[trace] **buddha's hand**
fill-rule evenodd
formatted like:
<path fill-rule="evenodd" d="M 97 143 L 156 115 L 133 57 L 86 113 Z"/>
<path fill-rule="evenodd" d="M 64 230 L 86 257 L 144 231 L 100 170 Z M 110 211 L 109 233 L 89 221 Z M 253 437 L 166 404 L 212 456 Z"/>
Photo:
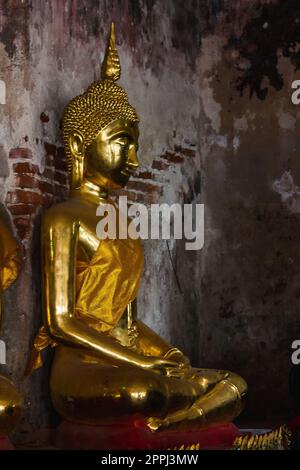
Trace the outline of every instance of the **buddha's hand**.
<path fill-rule="evenodd" d="M 186 372 L 190 370 L 191 368 L 190 362 L 189 360 L 178 348 L 172 347 L 167 351 L 163 357 L 165 359 L 169 360 L 174 361 L 179 365 L 182 370 Z"/>
<path fill-rule="evenodd" d="M 168 376 L 169 377 L 182 378 L 184 374 L 181 366 L 177 362 L 167 359 L 152 356 L 145 358 L 144 368 L 151 371 L 159 374 Z"/>

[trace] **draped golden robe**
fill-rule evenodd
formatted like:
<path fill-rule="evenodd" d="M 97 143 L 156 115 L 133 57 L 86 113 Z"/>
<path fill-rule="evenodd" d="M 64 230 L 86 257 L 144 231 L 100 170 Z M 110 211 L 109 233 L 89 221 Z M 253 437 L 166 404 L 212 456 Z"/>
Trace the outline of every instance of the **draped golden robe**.
<path fill-rule="evenodd" d="M 119 340 L 117 329 L 122 316 L 128 304 L 136 298 L 143 269 L 143 252 L 140 240 L 126 239 L 105 239 L 100 241 L 98 248 L 89 262 L 78 260 L 76 266 L 76 293 L 75 316 L 99 332 L 108 334 Z M 48 335 L 46 329 L 43 325 L 34 342 L 33 350 L 27 373 L 31 372 L 42 365 L 41 351 L 50 345 L 55 348 L 56 344 Z M 127 334 L 131 334 L 129 324 Z M 128 340 L 133 348 L 132 341 Z"/>

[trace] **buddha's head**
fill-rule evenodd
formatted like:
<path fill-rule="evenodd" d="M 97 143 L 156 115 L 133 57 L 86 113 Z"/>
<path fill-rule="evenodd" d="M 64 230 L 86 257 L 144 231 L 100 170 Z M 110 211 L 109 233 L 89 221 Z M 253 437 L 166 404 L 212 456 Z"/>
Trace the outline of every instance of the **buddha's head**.
<path fill-rule="evenodd" d="M 66 107 L 63 118 L 63 138 L 71 176 L 71 188 L 79 188 L 84 180 L 90 181 L 108 190 L 125 186 L 131 174 L 138 166 L 137 154 L 138 142 L 138 117 L 134 108 L 129 104 L 126 92 L 114 82 L 120 78 L 121 69 L 115 43 L 114 25 L 112 24 L 106 53 L 102 67 L 101 80 L 94 83 L 81 95 L 74 98 Z"/>

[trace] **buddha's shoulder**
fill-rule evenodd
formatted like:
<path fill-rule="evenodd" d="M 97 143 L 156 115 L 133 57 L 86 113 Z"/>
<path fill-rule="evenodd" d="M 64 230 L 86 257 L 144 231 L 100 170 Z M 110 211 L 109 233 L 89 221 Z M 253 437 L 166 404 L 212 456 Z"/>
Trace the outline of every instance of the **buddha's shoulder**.
<path fill-rule="evenodd" d="M 71 199 L 67 200 L 67 201 L 53 205 L 44 213 L 42 223 L 44 227 L 53 227 L 57 225 L 64 226 L 69 226 L 80 221 L 80 209 L 76 203 Z"/>

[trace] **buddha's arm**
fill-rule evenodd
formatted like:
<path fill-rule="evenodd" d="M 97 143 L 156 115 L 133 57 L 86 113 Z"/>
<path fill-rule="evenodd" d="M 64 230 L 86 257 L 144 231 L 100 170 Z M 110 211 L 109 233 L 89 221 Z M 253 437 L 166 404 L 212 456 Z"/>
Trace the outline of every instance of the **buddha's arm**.
<path fill-rule="evenodd" d="M 157 334 L 157 333 L 142 322 L 138 320 L 137 322 L 138 336 L 138 345 L 139 349 L 143 354 L 157 356 L 170 359 L 178 363 L 183 367 L 189 367 L 190 365 L 189 359 L 182 353 L 179 349 L 172 346 L 165 340 Z"/>
<path fill-rule="evenodd" d="M 80 223 L 68 220 L 63 216 L 46 215 L 42 228 L 42 250 L 43 254 L 44 300 L 45 324 L 50 334 L 56 342 L 62 342 L 68 345 L 85 347 L 95 352 L 109 357 L 112 363 L 126 363 L 140 367 L 164 373 L 164 368 L 177 366 L 175 362 L 150 357 L 146 357 L 122 346 L 109 337 L 92 329 L 74 317 L 75 298 L 76 258 Z"/>
<path fill-rule="evenodd" d="M 162 338 L 153 330 L 141 321 L 137 319 L 136 325 L 137 323 L 138 335 L 138 342 L 139 350 L 143 352 L 143 354 L 163 357 L 172 347 L 167 341 Z"/>

